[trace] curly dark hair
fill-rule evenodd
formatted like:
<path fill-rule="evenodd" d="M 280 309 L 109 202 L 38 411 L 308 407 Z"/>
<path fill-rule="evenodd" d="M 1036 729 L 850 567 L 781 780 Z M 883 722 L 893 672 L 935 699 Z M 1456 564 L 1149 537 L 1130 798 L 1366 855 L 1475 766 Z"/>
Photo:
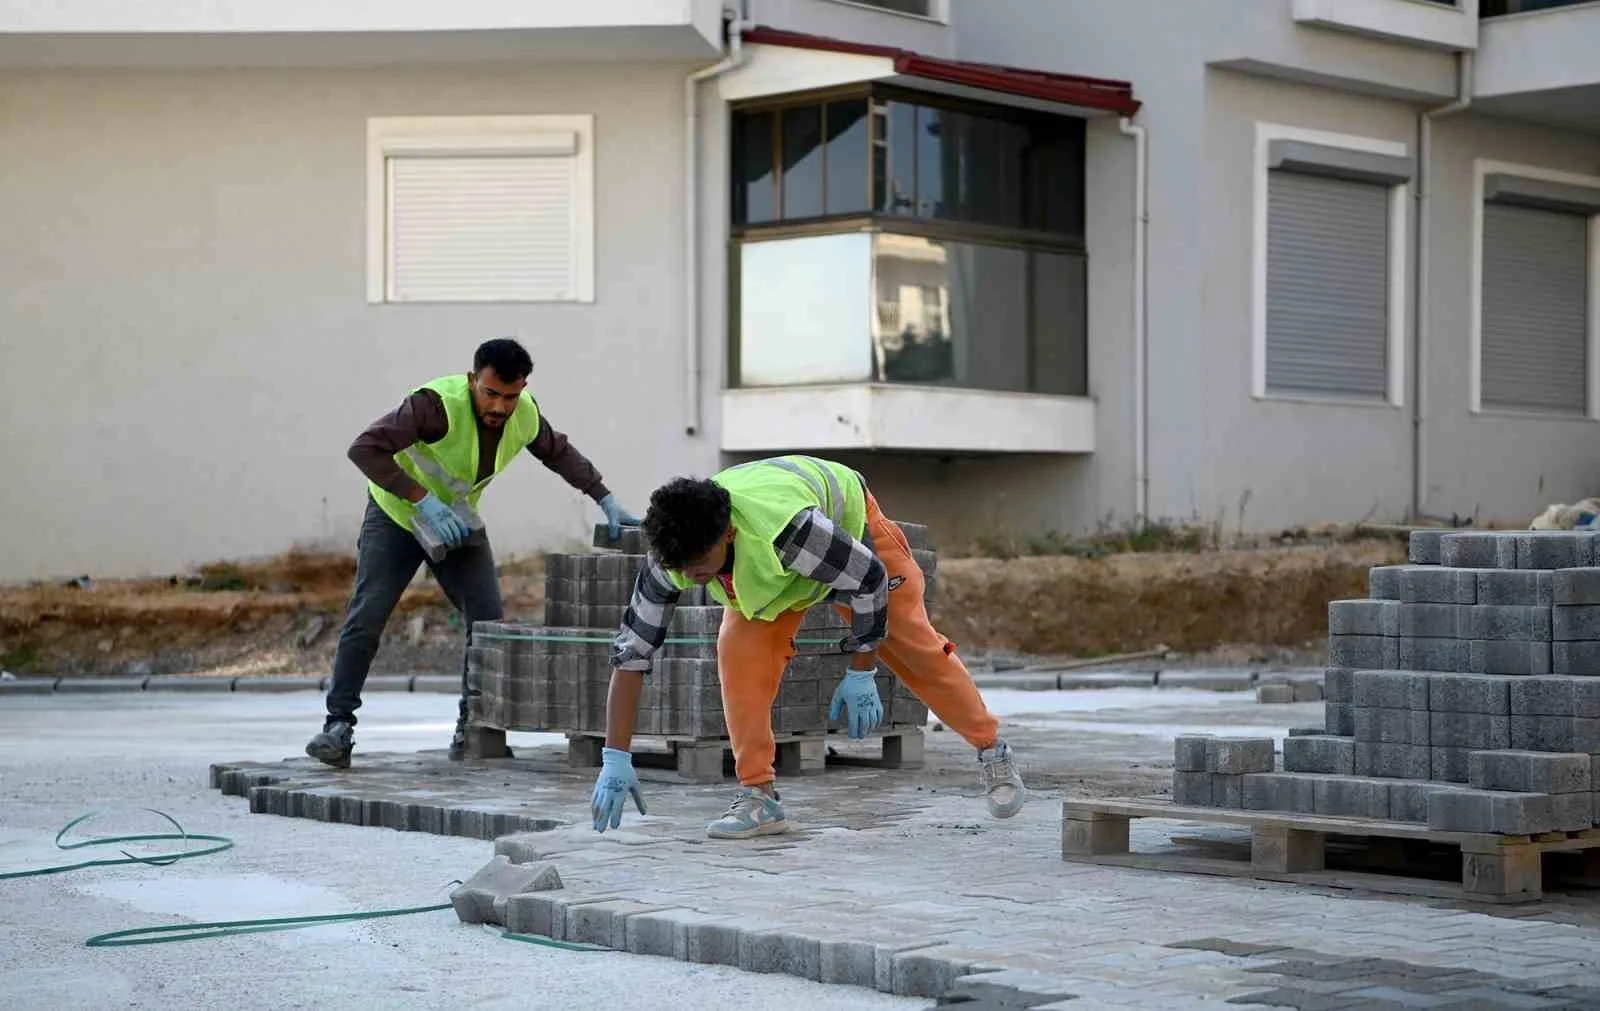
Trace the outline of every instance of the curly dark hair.
<path fill-rule="evenodd" d="M 729 526 L 731 515 L 731 500 L 727 491 L 711 480 L 679 477 L 659 487 L 651 494 L 647 511 L 641 523 L 643 534 L 664 565 L 669 568 L 680 568 L 710 551 Z"/>
<path fill-rule="evenodd" d="M 495 338 L 484 342 L 475 350 L 473 370 L 480 373 L 488 366 L 502 380 L 510 384 L 528 377 L 533 369 L 532 357 L 521 344 L 511 338 Z"/>

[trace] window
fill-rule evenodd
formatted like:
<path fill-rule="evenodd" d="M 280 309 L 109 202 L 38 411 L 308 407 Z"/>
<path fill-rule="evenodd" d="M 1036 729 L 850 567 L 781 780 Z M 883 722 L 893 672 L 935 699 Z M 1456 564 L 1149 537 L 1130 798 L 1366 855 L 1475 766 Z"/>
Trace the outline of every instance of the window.
<path fill-rule="evenodd" d="M 1258 130 L 1253 390 L 1257 397 L 1312 397 L 1399 404 L 1404 326 L 1403 297 L 1406 194 L 1412 167 L 1401 145 L 1261 124 Z"/>
<path fill-rule="evenodd" d="M 1481 0 L 1480 17 L 1486 18 L 1552 9 L 1590 2 L 1592 0 Z"/>
<path fill-rule="evenodd" d="M 368 301 L 373 302 L 593 302 L 593 118 L 584 116 L 373 118 L 368 125 Z"/>
<path fill-rule="evenodd" d="M 732 117 L 732 215 L 737 273 L 730 372 L 734 386 L 763 386 L 854 382 L 901 383 L 1065 395 L 1087 394 L 1087 314 L 1084 188 L 1085 130 L 1083 120 L 869 85 L 816 97 L 795 96 L 738 107 Z"/>
<path fill-rule="evenodd" d="M 845 0 L 847 2 L 894 12 L 928 18 L 935 18 L 934 5 L 934 0 Z"/>
<path fill-rule="evenodd" d="M 1596 294 L 1600 289 L 1600 271 L 1595 264 L 1600 203 L 1600 180 L 1480 162 L 1477 182 L 1480 192 L 1474 323 L 1474 409 L 1520 411 L 1584 417 L 1596 414 L 1591 377 L 1595 369 Z"/>

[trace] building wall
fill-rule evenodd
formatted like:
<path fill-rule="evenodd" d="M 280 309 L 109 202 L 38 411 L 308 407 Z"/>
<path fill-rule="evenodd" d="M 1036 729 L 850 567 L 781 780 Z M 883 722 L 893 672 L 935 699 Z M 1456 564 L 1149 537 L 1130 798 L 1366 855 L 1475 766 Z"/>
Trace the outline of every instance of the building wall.
<path fill-rule="evenodd" d="M 351 549 L 364 502 L 364 481 L 344 456 L 351 439 L 419 382 L 469 366 L 479 341 L 504 334 L 523 339 L 537 360 L 531 388 L 555 423 L 595 462 L 620 498 L 637 512 L 660 476 L 673 467 L 715 464 L 715 413 L 708 412 L 706 436 L 692 440 L 662 420 L 654 396 L 664 377 L 681 375 L 682 64 L 353 71 L 0 74 L 0 270 L 9 296 L 0 302 L 0 423 L 10 432 L 12 479 L 0 487 L 0 508 L 12 533 L 0 554 L 0 581 L 89 573 L 101 576 L 169 572 L 199 561 L 273 553 L 304 542 Z M 372 115 L 592 112 L 596 117 L 596 301 L 589 305 L 369 305 L 365 300 L 365 118 Z M 599 510 L 530 457 L 507 473 L 485 497 L 485 513 L 500 556 L 587 537 Z"/>

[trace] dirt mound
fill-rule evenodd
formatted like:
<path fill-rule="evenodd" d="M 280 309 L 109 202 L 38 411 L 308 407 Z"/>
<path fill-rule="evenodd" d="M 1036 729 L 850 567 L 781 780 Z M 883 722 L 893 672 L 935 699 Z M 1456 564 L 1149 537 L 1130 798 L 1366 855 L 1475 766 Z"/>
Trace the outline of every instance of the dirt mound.
<path fill-rule="evenodd" d="M 1049 655 L 1095 656 L 1151 648 L 1161 644 L 1187 653 L 1237 642 L 1301 646 L 1325 636 L 1329 600 L 1366 596 L 1369 567 L 1405 561 L 1405 547 L 1389 539 L 1327 546 L 1272 548 L 1244 551 L 1121 554 L 1095 559 L 1037 557 L 1010 559 L 940 559 L 938 616 L 947 635 L 963 644 Z"/>

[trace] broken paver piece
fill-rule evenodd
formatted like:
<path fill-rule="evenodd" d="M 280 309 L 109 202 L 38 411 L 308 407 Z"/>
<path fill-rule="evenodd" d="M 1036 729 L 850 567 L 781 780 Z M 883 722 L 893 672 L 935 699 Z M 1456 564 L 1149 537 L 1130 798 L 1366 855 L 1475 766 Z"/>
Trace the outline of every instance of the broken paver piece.
<path fill-rule="evenodd" d="M 504 925 L 506 901 L 512 896 L 533 892 L 562 889 L 561 879 L 553 864 L 514 864 L 506 855 L 497 853 L 490 861 L 449 896 L 461 922 L 473 924 L 492 923 Z"/>

